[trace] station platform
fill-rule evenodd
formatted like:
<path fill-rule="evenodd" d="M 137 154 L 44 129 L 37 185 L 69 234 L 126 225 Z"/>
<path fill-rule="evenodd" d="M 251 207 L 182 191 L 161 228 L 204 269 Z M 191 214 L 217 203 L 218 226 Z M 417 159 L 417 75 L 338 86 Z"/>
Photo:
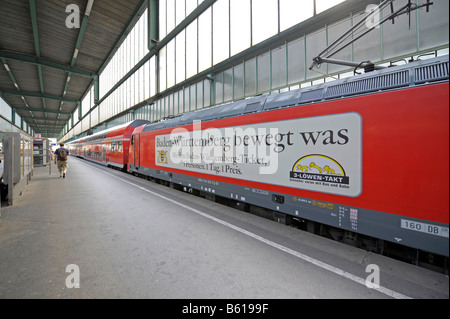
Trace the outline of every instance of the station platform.
<path fill-rule="evenodd" d="M 0 228 L 0 299 L 79 299 L 103 298 L 190 299 L 386 299 L 396 298 L 449 299 L 449 280 L 447 276 L 339 243 L 249 214 L 118 171 L 75 158 L 70 157 L 67 178 L 60 178 L 53 163 L 51 175 L 48 167 L 35 168 L 31 182 L 12 207 L 3 207 Z"/>

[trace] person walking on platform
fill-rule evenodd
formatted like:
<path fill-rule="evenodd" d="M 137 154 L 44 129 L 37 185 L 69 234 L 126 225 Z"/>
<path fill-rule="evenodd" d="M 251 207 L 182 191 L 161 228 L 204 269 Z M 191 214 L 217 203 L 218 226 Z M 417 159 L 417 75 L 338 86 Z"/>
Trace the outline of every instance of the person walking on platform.
<path fill-rule="evenodd" d="M 57 164 L 58 169 L 60 173 L 60 179 L 61 177 L 65 178 L 68 167 L 68 157 L 70 154 L 69 150 L 66 148 L 64 148 L 64 143 L 60 143 L 60 148 L 56 149 L 54 155 L 55 153 L 54 161 L 55 165 Z"/>

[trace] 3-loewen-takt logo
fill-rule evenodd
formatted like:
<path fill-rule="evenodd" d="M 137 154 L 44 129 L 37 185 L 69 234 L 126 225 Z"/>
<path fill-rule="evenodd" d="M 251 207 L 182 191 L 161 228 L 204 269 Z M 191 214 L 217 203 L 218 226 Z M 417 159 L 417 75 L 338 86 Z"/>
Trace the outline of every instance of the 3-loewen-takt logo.
<path fill-rule="evenodd" d="M 291 181 L 305 181 L 318 182 L 335 183 L 343 185 L 349 185 L 349 177 L 346 176 L 344 168 L 335 160 L 329 157 L 322 155 L 308 155 L 298 160 L 294 165 L 290 173 Z"/>

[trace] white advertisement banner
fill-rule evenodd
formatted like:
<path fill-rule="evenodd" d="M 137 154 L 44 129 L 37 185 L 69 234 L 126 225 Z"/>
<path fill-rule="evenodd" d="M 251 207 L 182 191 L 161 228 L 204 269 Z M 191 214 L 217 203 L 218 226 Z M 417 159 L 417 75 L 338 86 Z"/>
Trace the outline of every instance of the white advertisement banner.
<path fill-rule="evenodd" d="M 155 137 L 156 156 L 155 163 L 162 168 L 170 168 L 243 180 L 352 197 L 360 196 L 362 189 L 362 117 L 356 113 L 341 114 L 261 123 L 234 127 L 202 129 L 202 122 L 195 122 L 193 131 L 177 128 L 167 135 L 159 135 Z"/>

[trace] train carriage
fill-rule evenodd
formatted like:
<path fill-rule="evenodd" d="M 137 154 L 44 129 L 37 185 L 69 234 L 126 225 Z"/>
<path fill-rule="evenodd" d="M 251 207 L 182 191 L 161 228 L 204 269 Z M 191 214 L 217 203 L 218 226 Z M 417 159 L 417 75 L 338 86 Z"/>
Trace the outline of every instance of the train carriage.
<path fill-rule="evenodd" d="M 69 149 L 71 156 L 83 157 L 81 156 L 84 155 L 83 147 L 85 138 L 81 138 L 74 141 L 72 141 L 67 144 L 67 148 Z"/>
<path fill-rule="evenodd" d="M 129 151 L 129 171 L 165 181 L 187 188 L 257 206 L 295 218 L 305 219 L 331 226 L 353 234 L 360 234 L 448 257 L 449 189 L 449 109 L 448 56 L 377 71 L 276 95 L 266 95 L 185 114 L 179 117 L 158 123 L 148 124 L 135 129 Z"/>
<path fill-rule="evenodd" d="M 67 145 L 72 155 L 92 161 L 103 165 L 116 167 L 125 170 L 127 169 L 129 149 L 131 135 L 136 127 L 149 123 L 148 121 L 142 120 L 136 120 L 131 122 L 102 131 L 92 135 L 71 142 Z"/>

